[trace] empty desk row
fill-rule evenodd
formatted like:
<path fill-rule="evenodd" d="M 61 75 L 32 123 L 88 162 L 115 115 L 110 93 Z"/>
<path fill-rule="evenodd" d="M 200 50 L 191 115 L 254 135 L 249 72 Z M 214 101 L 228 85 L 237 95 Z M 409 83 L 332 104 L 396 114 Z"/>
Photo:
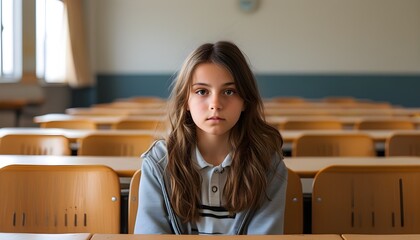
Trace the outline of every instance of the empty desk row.
<path fill-rule="evenodd" d="M 100 132 L 92 133 L 88 131 L 78 130 L 73 130 L 49 129 L 43 132 L 42 129 L 33 128 L 35 132 L 27 133 L 23 133 L 23 129 L 19 129 L 14 133 L 1 134 L 8 131 L 0 128 L 0 154 L 16 154 L 39 155 L 72 155 L 72 145 L 76 146 L 77 155 L 94 156 L 139 156 L 148 149 L 155 139 L 154 132 L 146 131 L 137 131 L 136 133 L 128 132 L 119 133 L 105 132 Z"/>
<path fill-rule="evenodd" d="M 69 145 L 73 144 L 81 155 L 125 155 L 138 156 L 146 150 L 154 140 L 163 137 L 165 133 L 151 130 L 90 130 L 27 128 L 1 128 L 0 133 L 0 152 L 4 154 L 69 154 Z M 382 131 L 371 131 L 367 130 L 359 131 L 337 130 L 312 130 L 290 131 L 286 130 L 281 132 L 285 143 L 284 150 L 292 152 L 292 156 L 375 156 L 377 151 L 385 149 L 386 156 L 420 156 L 420 130 L 392 131 L 388 130 Z M 43 140 L 39 143 L 33 140 L 36 135 Z M 58 147 L 51 148 L 53 142 L 57 142 Z M 51 141 L 54 137 L 57 141 Z"/>
<path fill-rule="evenodd" d="M 233 236 L 223 236 L 177 235 L 144 235 L 122 234 L 92 234 L 86 233 L 64 234 L 36 234 L 14 233 L 0 233 L 0 239 L 15 240 L 19 240 L 23 239 L 28 240 L 36 240 L 40 239 L 53 240 L 179 240 L 183 239 L 206 240 L 223 240 L 232 239 Z M 234 237 L 239 240 L 315 240 L 313 239 L 320 240 L 416 240 L 420 238 L 420 235 L 416 234 L 384 235 L 372 234 L 367 235 L 355 234 L 344 234 L 340 235 L 330 234 L 308 234 L 304 235 L 239 235 Z"/>
<path fill-rule="evenodd" d="M 408 117 L 378 116 L 374 116 L 313 116 L 267 116 L 267 121 L 272 125 L 280 129 L 294 130 L 317 129 L 356 129 L 358 125 L 362 129 L 407 129 L 420 128 L 420 117 Z M 118 128 L 117 124 L 122 121 L 139 122 L 155 121 L 163 125 L 164 118 L 162 114 L 158 115 L 142 114 L 118 114 L 114 111 L 126 111 L 117 109 L 107 110 L 102 109 L 100 110 L 90 110 L 91 113 L 80 110 L 78 114 L 75 114 L 75 111 L 67 111 L 69 114 L 47 114 L 34 117 L 34 122 L 47 127 L 49 122 L 68 121 L 67 126 L 77 126 L 77 124 L 70 124 L 74 121 L 79 121 L 92 122 L 96 128 Z M 140 124 L 137 128 L 144 128 Z M 133 125 L 132 128 L 137 127 Z"/>
<path fill-rule="evenodd" d="M 9 165 L 0 169 L 0 189 L 1 193 L 0 204 L 8 207 L 3 211 L 0 232 L 66 232 L 119 233 L 120 206 L 119 183 L 117 175 L 110 167 L 94 165 L 39 165 Z M 365 233 L 387 234 L 392 233 L 419 233 L 420 225 L 420 210 L 417 206 L 420 196 L 418 189 L 420 182 L 420 163 L 416 165 L 397 165 L 331 166 L 319 171 L 315 177 L 313 189 L 312 212 L 312 232 L 320 234 Z M 285 233 L 301 233 L 303 217 L 301 185 L 297 174 L 290 169 L 286 200 Z M 132 231 L 137 208 L 137 195 L 140 171 L 136 171 L 130 187 L 129 214 L 130 231 Z M 98 205 L 105 206 L 98 209 Z M 30 194 L 32 199 L 27 198 Z"/>

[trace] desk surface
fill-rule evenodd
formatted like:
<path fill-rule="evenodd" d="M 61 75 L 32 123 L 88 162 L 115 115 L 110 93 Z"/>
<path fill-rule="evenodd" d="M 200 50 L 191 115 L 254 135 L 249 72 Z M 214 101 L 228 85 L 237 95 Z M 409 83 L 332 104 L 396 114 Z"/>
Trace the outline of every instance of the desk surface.
<path fill-rule="evenodd" d="M 124 119 L 133 120 L 163 120 L 163 115 L 157 115 L 139 114 L 139 115 L 127 113 L 127 110 L 122 109 L 104 110 L 91 110 L 87 111 L 83 110 L 78 110 L 68 111 L 69 114 L 47 114 L 34 117 L 34 122 L 39 123 L 58 120 L 87 119 L 93 121 L 97 124 L 107 127 Z M 342 122 L 345 128 L 352 128 L 358 122 L 364 119 L 373 120 L 386 120 L 393 119 L 408 120 L 414 122 L 419 128 L 420 122 L 420 117 L 405 117 L 383 116 L 373 115 L 375 116 L 310 116 L 310 120 L 318 120 L 333 119 Z M 309 116 L 283 116 L 267 116 L 266 118 L 269 123 L 278 124 L 284 124 L 288 119 L 299 120 L 307 120 Z M 92 114 L 88 114 L 89 111 Z"/>
<path fill-rule="evenodd" d="M 90 233 L 86 233 L 56 234 L 42 234 L 22 233 L 0 233 L 0 240 L 53 240 L 88 240 L 92 237 Z"/>
<path fill-rule="evenodd" d="M 69 108 L 65 110 L 66 114 L 68 114 L 74 116 L 89 116 L 104 115 L 127 116 L 163 116 L 165 113 L 165 109 L 155 108 L 132 109 L 120 108 L 108 108 L 105 107 L 101 108 Z"/>
<path fill-rule="evenodd" d="M 233 239 L 238 240 L 319 240 L 342 240 L 342 238 L 338 235 L 327 234 L 323 235 L 274 235 L 251 235 L 221 236 L 214 236 L 192 235 L 143 235 L 121 234 L 94 234 L 91 240 L 182 240 L 229 240 Z"/>
<path fill-rule="evenodd" d="M 21 109 L 27 105 L 27 101 L 22 99 L 0 99 L 0 110 L 12 110 Z"/>
<path fill-rule="evenodd" d="M 110 129 L 94 130 L 90 130 L 84 129 L 80 130 L 72 129 L 45 128 L 32 128 L 0 128 L 0 138 L 8 134 L 33 134 L 56 135 L 60 135 L 64 136 L 70 140 L 70 141 L 74 142 L 79 139 L 83 138 L 91 134 L 116 135 L 122 134 L 123 135 L 150 135 L 158 138 L 163 135 L 161 132 L 152 130 L 114 130 Z"/>
<path fill-rule="evenodd" d="M 342 135 L 358 133 L 365 134 L 371 137 L 374 141 L 379 142 L 384 142 L 387 138 L 396 133 L 397 133 L 420 134 L 420 130 L 282 130 L 280 132 L 285 142 L 292 142 L 302 135 L 305 134 L 314 134 L 331 135 L 335 135 L 337 134 Z"/>
<path fill-rule="evenodd" d="M 112 111 L 108 111 L 108 114 L 104 115 L 99 114 L 89 115 L 80 115 L 58 114 L 47 114 L 34 117 L 34 122 L 39 124 L 44 122 L 64 120 L 82 120 L 86 119 L 94 122 L 98 125 L 109 129 L 111 125 L 116 123 L 122 120 L 162 120 L 162 116 L 147 115 L 133 116 L 125 115 L 127 114 L 112 115 Z M 119 111 L 117 108 L 115 111 Z"/>
<path fill-rule="evenodd" d="M 402 116 L 402 117 L 389 116 L 385 115 L 381 116 L 374 115 L 376 116 L 309 116 L 311 117 L 305 116 L 267 116 L 266 119 L 268 123 L 274 124 L 281 125 L 285 123 L 290 120 L 299 121 L 316 121 L 331 120 L 341 122 L 341 123 L 345 129 L 354 129 L 354 126 L 359 122 L 363 120 L 376 120 L 378 121 L 395 120 L 412 121 L 416 126 L 416 128 L 420 128 L 420 117 L 406 117 Z"/>
<path fill-rule="evenodd" d="M 140 157 L 100 156 L 50 156 L 16 155 L 0 155 L 0 167 L 15 164 L 64 165 L 106 165 L 115 170 L 120 177 L 131 177 L 135 171 L 141 168 L 142 160 Z M 317 172 L 326 167 L 333 165 L 420 165 L 420 157 L 296 157 L 284 159 L 286 166 L 298 174 L 302 178 L 313 178 Z"/>
<path fill-rule="evenodd" d="M 302 116 L 376 116 L 380 115 L 399 116 L 411 116 L 420 113 L 420 108 L 392 108 L 388 109 L 364 108 L 338 108 L 322 108 L 324 109 L 316 108 L 307 108 L 303 109 L 295 108 L 269 108 L 264 111 L 267 116 L 291 116 L 289 115 Z"/>
<path fill-rule="evenodd" d="M 380 235 L 360 234 L 343 234 L 342 237 L 345 240 L 416 240 L 420 239 L 420 234 L 398 234 Z"/>
<path fill-rule="evenodd" d="M 132 135 L 145 134 L 154 136 L 159 137 L 163 135 L 163 133 L 158 131 L 152 130 L 116 130 L 110 129 L 88 130 L 62 129 L 46 128 L 0 128 L 0 138 L 7 134 L 35 134 L 58 135 L 62 135 L 68 138 L 73 141 L 84 137 L 88 135 L 93 133 L 98 134 L 121 134 Z M 420 130 L 284 130 L 280 132 L 285 142 L 292 142 L 302 135 L 307 133 L 320 134 L 344 134 L 363 133 L 368 135 L 378 142 L 383 142 L 390 136 L 395 133 L 399 133 L 420 134 Z"/>
<path fill-rule="evenodd" d="M 141 168 L 142 161 L 140 157 L 125 157 L 96 156 L 67 156 L 35 155 L 0 155 L 0 167 L 16 164 L 29 165 L 105 165 L 111 168 L 121 177 L 131 177 L 135 171 Z"/>
<path fill-rule="evenodd" d="M 295 172 L 302 178 L 314 178 L 317 173 L 321 170 L 329 166 L 336 165 L 361 165 L 365 166 L 372 165 L 420 165 L 420 157 L 295 157 L 291 158 L 285 158 L 284 161 L 287 167 Z"/>

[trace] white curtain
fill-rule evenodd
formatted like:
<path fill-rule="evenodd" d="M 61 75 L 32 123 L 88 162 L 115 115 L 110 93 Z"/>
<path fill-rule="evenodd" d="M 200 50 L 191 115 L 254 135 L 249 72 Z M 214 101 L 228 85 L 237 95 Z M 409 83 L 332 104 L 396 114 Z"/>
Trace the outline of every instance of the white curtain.
<path fill-rule="evenodd" d="M 64 0 L 65 12 L 68 29 L 66 68 L 66 78 L 71 87 L 78 88 L 92 86 L 95 84 L 94 78 L 91 72 L 90 65 L 90 60 L 88 52 L 87 35 L 85 31 L 85 23 L 83 13 L 83 0 Z"/>

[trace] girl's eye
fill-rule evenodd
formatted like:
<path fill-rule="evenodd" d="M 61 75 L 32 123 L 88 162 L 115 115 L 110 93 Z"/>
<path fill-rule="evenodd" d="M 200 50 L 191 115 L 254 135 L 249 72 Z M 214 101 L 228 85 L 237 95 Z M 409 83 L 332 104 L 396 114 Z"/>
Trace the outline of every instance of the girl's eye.
<path fill-rule="evenodd" d="M 198 91 L 197 89 L 195 93 L 198 95 L 205 95 L 206 94 L 206 90 L 202 89 L 199 89 Z"/>
<path fill-rule="evenodd" d="M 230 96 L 235 94 L 235 91 L 230 89 L 228 90 L 226 90 L 225 93 L 226 95 Z"/>

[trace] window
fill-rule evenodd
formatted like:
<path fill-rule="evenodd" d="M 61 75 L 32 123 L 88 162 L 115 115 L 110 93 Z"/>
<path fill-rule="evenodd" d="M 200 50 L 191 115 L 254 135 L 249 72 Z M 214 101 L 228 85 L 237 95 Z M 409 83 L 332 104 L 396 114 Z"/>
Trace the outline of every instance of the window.
<path fill-rule="evenodd" d="M 21 18 L 22 20 L 22 9 L 20 0 L 0 0 L 0 19 L 1 23 L 0 40 L 0 82 L 10 82 L 15 81 L 21 77 L 22 73 L 22 29 Z"/>
<path fill-rule="evenodd" d="M 67 32 L 66 22 L 64 14 L 64 5 L 62 1 L 58 0 L 36 0 L 36 69 L 37 77 L 43 79 L 48 83 L 64 83 L 66 76 L 66 66 Z"/>

